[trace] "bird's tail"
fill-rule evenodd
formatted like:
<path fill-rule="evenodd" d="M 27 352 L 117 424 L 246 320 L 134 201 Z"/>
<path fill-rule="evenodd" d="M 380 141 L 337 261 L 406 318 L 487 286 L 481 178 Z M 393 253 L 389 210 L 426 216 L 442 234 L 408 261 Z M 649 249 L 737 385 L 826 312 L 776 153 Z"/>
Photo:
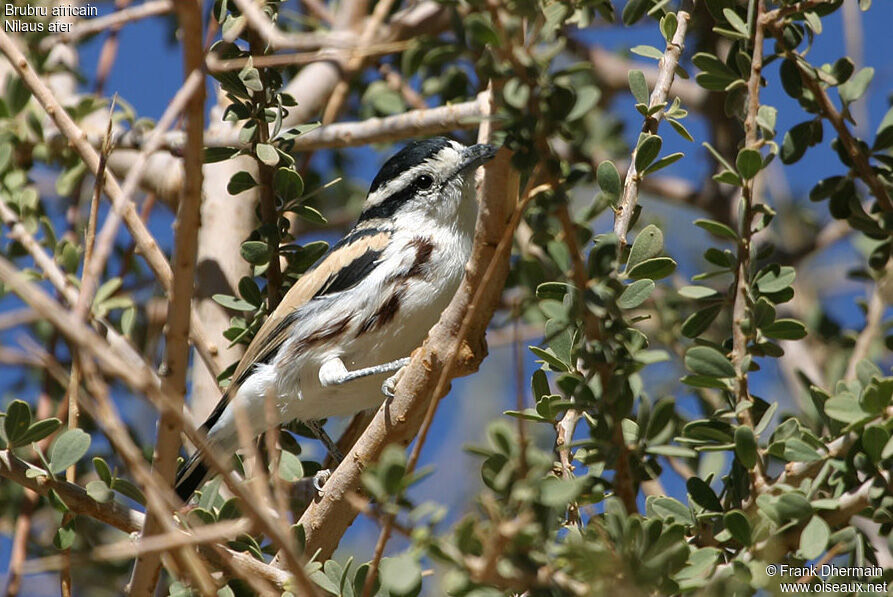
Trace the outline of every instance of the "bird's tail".
<path fill-rule="evenodd" d="M 196 450 L 184 463 L 177 473 L 175 484 L 175 490 L 177 494 L 185 503 L 192 495 L 204 481 L 208 474 L 209 470 L 206 464 L 202 460 L 200 450 Z"/>

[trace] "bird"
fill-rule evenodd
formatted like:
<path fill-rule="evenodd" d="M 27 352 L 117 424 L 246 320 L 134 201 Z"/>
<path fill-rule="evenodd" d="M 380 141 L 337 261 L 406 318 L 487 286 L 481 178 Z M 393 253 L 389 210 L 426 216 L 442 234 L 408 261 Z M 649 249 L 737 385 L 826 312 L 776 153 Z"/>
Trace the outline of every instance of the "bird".
<path fill-rule="evenodd" d="M 372 181 L 356 225 L 292 286 L 252 339 L 221 399 L 201 427 L 215 453 L 231 455 L 240 447 L 235 408 L 240 408 L 254 438 L 267 430 L 266 400 L 273 399 L 279 424 L 348 415 L 378 406 L 393 390 L 399 370 L 409 362 L 408 355 L 422 342 L 458 288 L 471 250 L 477 211 L 474 182 L 475 170 L 494 156 L 498 148 L 488 144 L 465 145 L 444 136 L 411 141 L 386 161 Z M 186 502 L 208 477 L 209 470 L 198 449 L 180 466 L 175 483 L 176 494 Z"/>

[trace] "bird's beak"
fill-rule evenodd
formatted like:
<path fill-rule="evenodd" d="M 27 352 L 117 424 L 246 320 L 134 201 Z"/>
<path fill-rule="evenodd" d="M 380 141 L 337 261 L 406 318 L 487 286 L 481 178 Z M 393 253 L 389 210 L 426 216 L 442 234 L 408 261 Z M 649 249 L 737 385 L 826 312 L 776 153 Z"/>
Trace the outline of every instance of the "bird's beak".
<path fill-rule="evenodd" d="M 462 154 L 462 160 L 458 170 L 463 171 L 467 169 L 472 169 L 476 168 L 494 157 L 499 148 L 493 145 L 487 144 L 476 144 L 465 149 Z"/>

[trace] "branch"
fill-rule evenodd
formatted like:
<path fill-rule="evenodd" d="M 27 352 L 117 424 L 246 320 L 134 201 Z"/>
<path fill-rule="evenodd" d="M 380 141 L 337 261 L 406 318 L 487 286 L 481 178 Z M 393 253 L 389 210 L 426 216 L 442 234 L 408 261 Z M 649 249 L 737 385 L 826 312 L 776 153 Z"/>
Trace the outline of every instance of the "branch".
<path fill-rule="evenodd" d="M 174 396 L 182 405 L 186 394 L 186 382 L 189 354 L 189 336 L 191 308 L 195 278 L 195 266 L 203 180 L 203 144 L 205 92 L 204 77 L 200 76 L 196 89 L 187 95 L 186 120 L 185 184 L 177 212 L 174 245 L 174 276 L 171 290 L 168 322 L 165 340 L 168 375 L 167 384 Z M 175 5 L 183 36 L 184 58 L 184 88 L 195 73 L 201 73 L 203 58 L 201 0 L 179 0 Z M 172 484 L 177 469 L 177 458 L 181 444 L 179 422 L 175 416 L 162 412 L 158 425 L 155 452 L 152 463 L 153 469 L 168 486 Z M 160 571 L 160 554 L 148 551 L 137 556 L 129 586 L 131 595 L 152 595 L 157 584 Z M 159 519 L 169 516 L 169 512 L 150 508 L 141 539 L 141 543 L 164 528 Z M 128 174 L 128 180 L 136 180 L 135 170 Z"/>
<path fill-rule="evenodd" d="M 321 126 L 297 137 L 289 143 L 289 151 L 295 152 L 348 147 L 395 141 L 412 137 L 430 136 L 452 131 L 476 128 L 482 117 L 482 95 L 473 100 L 450 105 L 414 110 L 392 116 L 371 118 L 362 121 L 335 123 Z M 205 135 L 204 141 L 205 147 L 225 147 L 248 148 L 249 144 L 238 141 L 236 132 L 227 131 L 223 134 Z M 114 137 L 115 150 L 141 148 L 146 142 L 141 131 L 131 130 Z M 160 147 L 178 154 L 184 147 L 185 135 L 177 131 L 164 134 Z M 98 144 L 102 140 L 97 136 L 90 136 L 91 143 Z"/>
<path fill-rule="evenodd" d="M 649 100 L 649 108 L 666 102 L 684 44 L 685 37 L 694 5 L 694 0 L 685 0 L 680 10 L 676 13 L 678 24 L 672 39 L 667 45 L 663 56 L 660 60 L 657 80 Z M 614 231 L 617 235 L 623 247 L 626 243 L 626 237 L 635 208 L 638 196 L 638 189 L 641 178 L 635 167 L 636 150 L 634 150 L 625 181 L 623 192 L 617 208 L 614 223 Z M 659 110 L 656 114 L 646 117 L 642 127 L 642 133 L 656 134 L 664 110 Z"/>
<path fill-rule="evenodd" d="M 10 37 L 4 32 L 0 30 L 0 49 L 6 56 L 18 74 L 80 156 L 89 169 L 95 174 L 99 167 L 99 156 L 89 143 L 84 134 L 56 99 L 52 92 L 36 73 Z M 156 276 L 166 292 L 170 293 L 172 286 L 172 270 L 163 253 L 139 216 L 132 202 L 122 200 L 122 190 L 113 176 L 107 174 L 105 182 L 105 191 L 114 204 L 121 201 L 123 208 L 122 216 L 132 235 L 141 254 Z M 191 335 L 194 345 L 202 358 L 212 369 L 217 367 L 214 357 L 216 351 L 204 333 L 201 323 L 193 314 Z"/>
<path fill-rule="evenodd" d="M 174 9 L 174 0 L 149 0 L 136 6 L 115 11 L 107 15 L 91 19 L 80 19 L 72 26 L 70 31 L 45 37 L 41 41 L 39 46 L 42 51 L 48 51 L 58 44 L 63 43 L 71 43 L 88 36 L 130 23 L 154 16 L 167 14 Z"/>
<path fill-rule="evenodd" d="M 19 459 L 8 450 L 0 450 L 0 476 L 12 481 L 41 495 L 46 495 L 52 489 L 72 511 L 95 519 L 128 533 L 138 531 L 142 528 L 144 517 L 141 513 L 115 502 L 100 503 L 90 497 L 84 489 L 78 485 L 53 478 L 41 469 L 38 469 Z M 39 470 L 44 474 L 29 478 L 25 473 L 28 469 Z"/>

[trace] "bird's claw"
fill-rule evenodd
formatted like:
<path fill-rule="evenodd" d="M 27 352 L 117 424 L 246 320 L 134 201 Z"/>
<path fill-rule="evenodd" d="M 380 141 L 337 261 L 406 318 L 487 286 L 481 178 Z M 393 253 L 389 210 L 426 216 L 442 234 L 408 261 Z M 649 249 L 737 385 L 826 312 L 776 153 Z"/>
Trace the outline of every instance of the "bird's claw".
<path fill-rule="evenodd" d="M 312 482 L 313 486 L 320 495 L 324 492 L 323 488 L 325 484 L 331 476 L 332 472 L 328 469 L 322 469 L 315 474 Z"/>
<path fill-rule="evenodd" d="M 397 384 L 398 384 L 407 366 L 403 366 L 395 374 L 387 378 L 382 384 L 381 391 L 386 397 L 391 398 L 394 396 Z"/>

